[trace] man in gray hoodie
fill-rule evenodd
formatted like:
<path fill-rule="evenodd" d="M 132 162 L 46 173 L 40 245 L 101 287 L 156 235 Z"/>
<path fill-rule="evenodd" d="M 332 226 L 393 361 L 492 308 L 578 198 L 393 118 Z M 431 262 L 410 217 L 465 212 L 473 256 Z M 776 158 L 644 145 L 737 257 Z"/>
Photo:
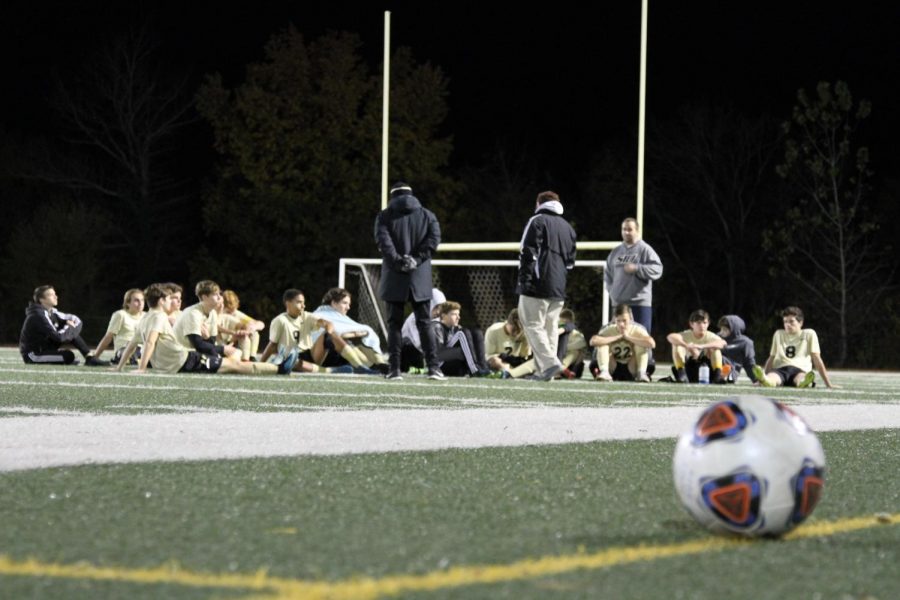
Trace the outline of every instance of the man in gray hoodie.
<path fill-rule="evenodd" d="M 621 231 L 623 242 L 609 253 L 604 274 L 605 283 L 614 306 L 625 304 L 631 308 L 634 320 L 652 334 L 652 284 L 662 276 L 663 266 L 659 257 L 653 248 L 641 239 L 640 224 L 633 218 L 629 217 L 623 221 Z"/>

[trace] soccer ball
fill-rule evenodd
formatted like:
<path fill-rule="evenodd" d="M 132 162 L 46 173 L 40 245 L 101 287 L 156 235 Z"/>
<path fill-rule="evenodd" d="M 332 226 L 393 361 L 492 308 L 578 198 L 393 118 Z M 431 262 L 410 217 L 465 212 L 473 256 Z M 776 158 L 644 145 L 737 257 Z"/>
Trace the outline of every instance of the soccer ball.
<path fill-rule="evenodd" d="M 719 401 L 706 408 L 693 426 L 679 437 L 673 460 L 675 486 L 682 504 L 697 521 L 716 532 L 742 534 L 748 536 L 783 534 L 810 516 L 820 498 L 824 484 L 825 457 L 817 437 L 801 417 L 788 407 L 771 399 L 758 396 L 738 396 Z"/>

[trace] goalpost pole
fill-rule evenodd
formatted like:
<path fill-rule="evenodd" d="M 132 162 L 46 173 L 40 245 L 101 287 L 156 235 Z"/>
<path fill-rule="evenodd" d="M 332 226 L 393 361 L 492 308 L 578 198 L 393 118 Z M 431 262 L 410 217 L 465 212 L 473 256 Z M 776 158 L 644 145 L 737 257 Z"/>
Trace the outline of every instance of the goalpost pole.
<path fill-rule="evenodd" d="M 645 136 L 646 88 L 647 29 L 648 0 L 642 0 L 640 54 L 639 114 L 638 133 L 637 193 L 637 211 L 636 218 L 642 229 L 642 234 L 647 233 L 643 217 L 644 189 L 644 170 Z"/>
<path fill-rule="evenodd" d="M 384 32 L 383 89 L 382 144 L 381 187 L 381 207 L 383 211 L 387 207 L 388 201 L 387 195 L 388 191 L 388 140 L 389 118 L 389 87 L 390 59 L 390 11 L 385 11 L 384 16 Z"/>

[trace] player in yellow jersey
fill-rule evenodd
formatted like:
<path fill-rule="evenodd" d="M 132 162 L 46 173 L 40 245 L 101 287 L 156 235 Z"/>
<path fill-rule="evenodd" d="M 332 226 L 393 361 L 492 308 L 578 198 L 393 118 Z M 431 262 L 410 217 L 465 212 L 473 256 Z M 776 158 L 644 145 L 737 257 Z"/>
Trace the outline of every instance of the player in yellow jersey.
<path fill-rule="evenodd" d="M 722 338 L 708 330 L 710 320 L 709 315 L 705 310 L 699 309 L 690 314 L 689 321 L 690 329 L 679 332 L 670 333 L 666 338 L 672 346 L 673 368 L 676 381 L 680 383 L 698 382 L 700 365 L 705 363 L 710 369 L 710 383 L 724 383 L 721 375 L 722 363 L 722 349 L 728 344 Z"/>
<path fill-rule="evenodd" d="M 148 366 L 152 366 L 155 372 L 168 373 L 188 372 L 197 373 L 279 374 L 289 374 L 297 356 L 295 352 L 292 359 L 279 366 L 263 363 L 249 363 L 241 362 L 238 357 L 225 357 L 217 353 L 204 353 L 196 349 L 190 349 L 179 341 L 173 328 L 168 320 L 168 313 L 171 307 L 172 297 L 166 284 L 152 284 L 144 292 L 147 304 L 150 309 L 142 318 L 137 328 L 135 336 L 125 349 L 116 370 L 122 371 L 139 343 L 144 345 L 138 367 L 133 373 L 140 374 L 147 372 Z"/>
<path fill-rule="evenodd" d="M 815 375 L 813 367 L 817 370 L 828 388 L 834 388 L 825 365 L 821 357 L 821 352 L 817 335 L 813 329 L 803 328 L 804 315 L 801 309 L 795 306 L 789 306 L 782 311 L 783 329 L 777 330 L 773 338 L 769 356 L 764 369 L 754 365 L 754 372 L 760 384 L 765 387 L 783 386 L 805 388 L 815 386 Z"/>
<path fill-rule="evenodd" d="M 518 309 L 514 308 L 509 313 L 506 320 L 492 325 L 485 331 L 485 351 L 487 363 L 491 369 L 500 373 L 503 378 L 517 378 L 526 376 L 534 371 L 533 364 L 529 366 L 523 366 L 528 361 L 531 351 L 524 333 L 518 314 Z"/>
<path fill-rule="evenodd" d="M 650 353 L 655 347 L 655 341 L 647 332 L 643 325 L 634 321 L 631 307 L 626 304 L 619 304 L 614 311 L 614 321 L 602 329 L 590 339 L 590 345 L 597 349 L 596 366 L 591 370 L 595 372 L 595 379 L 599 381 L 627 381 L 650 382 L 647 367 Z"/>
<path fill-rule="evenodd" d="M 170 282 L 170 283 L 163 284 L 170 290 L 171 296 L 171 300 L 169 304 L 169 309 L 167 310 L 169 323 L 173 326 L 180 315 L 181 317 L 183 300 L 183 288 L 178 284 Z"/>
<path fill-rule="evenodd" d="M 311 351 L 313 345 L 312 340 L 312 334 L 320 328 L 319 319 L 309 312 L 305 311 L 305 295 L 301 290 L 292 288 L 284 292 L 282 298 L 285 311 L 272 320 L 269 327 L 269 341 L 262 354 L 260 360 L 280 362 L 289 351 L 296 348 L 299 352 L 299 359 L 294 367 L 295 372 L 329 372 L 348 373 L 352 372 L 352 368 L 343 369 L 339 367 L 333 368 L 321 367 L 314 362 Z"/>
<path fill-rule="evenodd" d="M 144 291 L 133 287 L 125 292 L 122 308 L 112 314 L 106 333 L 97 345 L 93 353 L 94 357 L 100 357 L 107 347 L 112 343 L 114 350 L 114 357 L 111 361 L 112 364 L 117 364 L 124 350 L 135 334 L 135 330 L 143 315 L 144 303 Z M 132 357 L 132 364 L 137 364 L 136 358 Z"/>
<path fill-rule="evenodd" d="M 241 351 L 241 360 L 248 361 L 255 360 L 259 348 L 260 336 L 259 332 L 266 328 L 264 323 L 251 317 L 240 311 L 240 300 L 237 294 L 231 290 L 225 290 L 222 294 L 221 299 L 216 309 L 217 313 L 219 334 L 223 342 L 235 344 Z"/>

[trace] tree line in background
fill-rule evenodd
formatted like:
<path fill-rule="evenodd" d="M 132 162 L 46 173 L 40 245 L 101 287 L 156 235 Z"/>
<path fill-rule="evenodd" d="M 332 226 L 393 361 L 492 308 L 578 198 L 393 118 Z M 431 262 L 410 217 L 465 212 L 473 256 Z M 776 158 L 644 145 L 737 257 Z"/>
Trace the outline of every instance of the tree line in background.
<path fill-rule="evenodd" d="M 157 281 L 188 283 L 208 277 L 239 292 L 248 312 L 266 321 L 280 311 L 280 291 L 293 285 L 303 288 L 311 305 L 335 282 L 339 256 L 375 256 L 372 229 L 380 198 L 381 70 L 363 59 L 358 36 L 337 32 L 309 41 L 292 28 L 271 37 L 261 62 L 247 66 L 243 81 L 229 83 L 212 73 L 195 89 L 160 62 L 147 33 L 132 33 L 102 50 L 80 71 L 57 80 L 51 134 L 38 140 L 3 131 L 1 200 L 7 213 L 0 238 L 0 342 L 15 343 L 25 304 L 36 284 L 57 285 L 63 308 L 83 315 L 89 336 L 98 338 L 125 289 Z M 819 333 L 829 365 L 896 366 L 900 339 L 900 303 L 892 242 L 898 233 L 897 180 L 873 174 L 866 138 L 871 103 L 854 99 L 846 83 L 821 83 L 812 91 L 800 90 L 792 114 L 778 119 L 719 106 L 684 106 L 675 117 L 651 121 L 648 131 L 644 230 L 666 265 L 664 277 L 655 287 L 655 336 L 686 326 L 687 314 L 700 306 L 716 316 L 734 312 L 744 317 L 763 357 L 782 306 L 800 304 Z M 416 61 L 408 49 L 397 49 L 392 58 L 390 146 L 392 179 L 408 179 L 423 202 L 439 216 L 446 241 L 517 240 L 538 191 L 549 187 L 559 192 L 580 239 L 618 239 L 621 219 L 634 213 L 636 149 L 633 140 L 605 140 L 581 164 L 579 179 L 563 181 L 539 168 L 540 156 L 526 145 L 501 143 L 483 156 L 452 161 L 453 139 L 441 128 L 447 114 L 448 80 L 439 67 Z M 585 332 L 600 328 L 600 275 L 580 272 L 570 281 L 571 303 Z"/>

